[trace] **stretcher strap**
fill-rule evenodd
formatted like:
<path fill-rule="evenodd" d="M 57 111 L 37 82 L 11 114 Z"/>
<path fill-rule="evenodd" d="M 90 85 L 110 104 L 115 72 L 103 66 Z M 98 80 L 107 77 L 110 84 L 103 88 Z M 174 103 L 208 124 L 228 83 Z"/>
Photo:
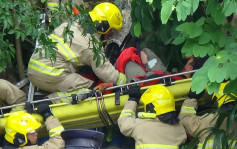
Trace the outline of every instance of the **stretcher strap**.
<path fill-rule="evenodd" d="M 104 102 L 104 99 L 101 92 L 98 97 L 98 94 L 96 94 L 97 109 L 100 117 L 102 121 L 106 127 L 112 126 L 114 125 L 113 121 L 110 116 L 106 109 Z"/>

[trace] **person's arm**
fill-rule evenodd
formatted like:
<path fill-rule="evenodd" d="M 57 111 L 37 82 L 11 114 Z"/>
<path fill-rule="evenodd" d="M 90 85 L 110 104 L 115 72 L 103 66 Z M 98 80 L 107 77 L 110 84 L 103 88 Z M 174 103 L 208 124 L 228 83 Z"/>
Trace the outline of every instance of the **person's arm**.
<path fill-rule="evenodd" d="M 92 50 L 93 49 L 87 49 L 89 50 L 85 50 L 82 52 L 83 58 L 82 57 L 84 63 L 85 61 L 85 64 L 91 66 L 93 71 L 97 77 L 101 79 L 104 82 L 111 82 L 118 85 L 126 83 L 126 76 L 118 71 L 119 70 L 116 70 L 114 66 L 105 58 L 105 62 L 102 56 L 101 57 L 100 64 L 97 68 L 96 64 L 96 60 L 93 60 L 94 54 Z"/>
<path fill-rule="evenodd" d="M 198 133 L 201 123 L 200 117 L 196 115 L 197 104 L 197 100 L 195 99 L 187 99 L 183 102 L 179 116 L 180 122 L 182 123 L 185 128 L 186 131 L 189 135 L 194 136 Z"/>
<path fill-rule="evenodd" d="M 118 125 L 122 134 L 126 135 L 124 136 L 128 136 L 132 137 L 133 131 L 136 125 L 136 109 L 137 105 L 139 102 L 141 95 L 140 90 L 140 86 L 136 85 L 134 86 L 133 86 L 128 90 L 129 96 L 128 102 L 125 105 L 122 111 L 118 120 Z"/>
<path fill-rule="evenodd" d="M 64 148 L 65 142 L 64 144 L 64 140 L 61 137 L 61 133 L 64 129 L 60 122 L 59 122 L 58 118 L 55 118 L 54 116 L 50 116 L 46 119 L 45 124 L 45 125 L 48 131 L 49 131 L 49 137 L 51 138 L 42 145 L 43 149 L 55 149 L 53 148 L 57 149 Z"/>
<path fill-rule="evenodd" d="M 136 117 L 135 113 L 136 115 L 136 111 L 137 103 L 134 101 L 128 101 L 125 105 L 122 111 L 121 112 L 120 116 L 118 120 L 118 125 L 120 130 L 123 135 L 131 137 L 133 133 L 133 129 L 135 126 Z"/>

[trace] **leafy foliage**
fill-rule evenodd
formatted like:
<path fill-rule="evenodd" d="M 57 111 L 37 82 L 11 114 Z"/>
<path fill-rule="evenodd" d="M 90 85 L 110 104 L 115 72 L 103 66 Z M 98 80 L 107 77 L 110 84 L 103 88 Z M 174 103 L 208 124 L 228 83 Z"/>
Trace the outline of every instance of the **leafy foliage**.
<path fill-rule="evenodd" d="M 88 10 L 81 6 L 76 6 L 79 11 L 80 11 L 80 15 L 73 15 L 73 7 L 74 5 L 71 0 L 66 3 L 59 5 L 59 8 L 54 9 L 49 12 L 51 20 L 49 24 L 45 23 L 39 23 L 46 18 L 45 11 L 43 3 L 47 2 L 45 0 L 41 0 L 42 4 L 36 4 L 27 0 L 14 0 L 14 2 L 7 0 L 0 0 L 0 26 L 2 29 L 0 33 L 0 72 L 4 71 L 8 63 L 12 63 L 11 62 L 15 56 L 15 48 L 13 42 L 8 40 L 8 36 L 16 34 L 16 38 L 21 40 L 23 42 L 27 41 L 34 45 L 36 40 L 40 46 L 35 48 L 35 52 L 39 52 L 40 57 L 49 58 L 54 61 L 56 61 L 55 43 L 48 37 L 53 30 L 63 22 L 67 20 L 69 24 L 65 28 L 63 33 L 64 41 L 70 40 L 71 41 L 74 36 L 72 31 L 70 31 L 70 28 L 73 23 L 78 22 L 84 29 L 83 35 L 86 36 L 89 27 L 94 30 L 95 23 L 85 20 L 90 20 L 88 14 Z M 92 33 L 91 36 L 91 43 L 93 46 L 94 56 L 94 60 L 97 60 L 97 66 L 100 64 L 101 60 L 100 54 L 104 59 L 105 57 L 102 51 L 101 52 L 102 45 Z M 42 47 L 45 51 L 45 55 L 42 55 Z M 13 23 L 15 18 L 16 24 Z"/>
<path fill-rule="evenodd" d="M 236 81 L 237 74 L 236 65 L 237 61 L 233 58 L 237 56 L 236 49 L 237 49 L 236 42 L 236 27 L 231 26 L 231 22 L 227 22 L 226 16 L 227 17 L 237 12 L 237 1 L 227 0 L 221 1 L 211 0 L 205 1 L 207 0 L 172 0 L 152 1 L 134 0 L 132 3 L 132 10 L 131 14 L 133 23 L 131 30 L 132 35 L 142 39 L 142 46 L 149 47 L 155 51 L 160 51 L 161 47 L 172 48 L 182 53 L 182 57 L 190 57 L 188 56 L 203 57 L 209 54 L 210 58 L 206 62 L 203 68 L 196 72 L 193 78 L 192 90 L 198 93 L 207 88 L 209 94 L 217 91 L 219 87 L 219 84 L 225 80 Z M 168 57 L 173 53 L 168 50 L 170 55 L 164 55 Z M 171 57 L 168 60 L 168 65 L 170 60 L 175 57 Z"/>
<path fill-rule="evenodd" d="M 205 57 L 206 55 L 210 56 L 201 69 L 198 70 L 194 75 L 192 81 L 192 92 L 201 93 L 205 88 L 209 94 L 217 93 L 221 82 L 228 80 L 229 84 L 225 88 L 224 92 L 228 94 L 233 94 L 237 95 L 237 62 L 235 58 L 237 55 L 237 48 L 236 44 L 237 38 L 236 29 L 236 23 L 227 20 L 237 13 L 237 0 L 166 0 L 156 1 L 132 0 L 132 10 L 131 15 L 133 24 L 130 31 L 133 36 L 140 37 L 142 44 L 140 46 L 152 48 L 155 52 L 160 51 L 169 51 L 165 54 L 167 67 L 171 66 L 172 59 L 176 59 L 176 63 L 180 64 L 181 58 L 192 56 L 199 57 Z M 230 144 L 227 141 L 230 137 L 228 133 L 233 124 L 232 121 L 237 122 L 236 111 L 237 102 L 231 113 L 219 112 L 216 125 L 203 131 L 210 134 L 206 139 L 206 141 L 213 135 L 215 135 L 214 148 L 229 148 Z M 200 132 L 186 148 L 194 148 L 198 137 L 202 133 Z M 226 131 L 220 129 L 220 125 L 223 123 L 224 119 L 227 119 Z M 139 23 L 142 27 L 137 27 Z M 232 145 L 236 145 L 234 141 Z M 178 53 L 180 53 L 180 58 Z"/>

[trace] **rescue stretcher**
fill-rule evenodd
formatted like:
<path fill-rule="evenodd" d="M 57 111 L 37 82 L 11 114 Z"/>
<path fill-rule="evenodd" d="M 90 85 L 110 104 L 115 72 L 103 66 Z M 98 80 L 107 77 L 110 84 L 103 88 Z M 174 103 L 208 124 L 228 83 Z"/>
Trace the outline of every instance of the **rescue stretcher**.
<path fill-rule="evenodd" d="M 87 129 L 100 127 L 107 126 L 107 127 L 112 126 L 117 123 L 117 120 L 123 108 L 129 97 L 126 93 L 125 89 L 132 85 L 147 82 L 159 79 L 164 79 L 162 84 L 167 86 L 174 95 L 176 103 L 176 110 L 179 111 L 183 100 L 184 100 L 189 92 L 191 85 L 192 79 L 186 79 L 173 81 L 167 81 L 171 76 L 180 75 L 187 73 L 192 73 L 196 71 L 192 71 L 174 74 L 142 81 L 134 82 L 118 86 L 107 88 L 107 90 L 116 89 L 120 89 L 119 96 L 116 96 L 117 93 L 113 93 L 104 95 L 95 93 L 95 97 L 90 97 L 82 101 L 79 99 L 77 99 L 77 95 L 67 96 L 65 97 L 71 97 L 74 104 L 70 104 L 64 103 L 54 104 L 50 105 L 53 115 L 59 119 L 65 129 Z M 25 103 L 14 105 L 4 107 L 0 107 L 0 135 L 4 133 L 4 127 L 6 120 L 11 113 L 4 113 L 4 110 L 17 106 L 25 105 Z M 44 99 L 38 100 L 34 100 L 34 87 L 30 84 L 28 97 L 28 101 L 33 105 L 43 101 L 52 100 L 58 99 L 59 98 Z M 199 101 L 199 105 L 205 106 L 211 99 L 209 95 L 205 94 Z M 33 113 L 34 116 L 43 124 L 43 119 L 39 114 Z M 40 135 L 41 136 L 48 136 L 47 130 L 42 129 Z M 137 111 L 143 111 L 143 106 L 141 102 L 137 107 Z M 140 88 L 142 93 L 150 86 Z M 88 94 L 89 92 L 85 93 Z"/>

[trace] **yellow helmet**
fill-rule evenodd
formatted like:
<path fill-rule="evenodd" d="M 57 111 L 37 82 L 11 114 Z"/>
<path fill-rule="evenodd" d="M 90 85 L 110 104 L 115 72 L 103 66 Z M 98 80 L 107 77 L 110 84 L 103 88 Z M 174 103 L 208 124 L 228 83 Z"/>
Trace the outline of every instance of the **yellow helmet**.
<path fill-rule="evenodd" d="M 89 12 L 89 14 L 93 22 L 96 21 L 100 22 L 98 23 L 96 27 L 98 32 L 102 34 L 105 34 L 112 28 L 119 30 L 121 29 L 122 25 L 122 15 L 118 7 L 113 4 L 108 2 L 103 2 L 105 3 L 101 3 L 95 6 L 93 10 Z"/>
<path fill-rule="evenodd" d="M 164 86 L 162 85 L 154 85 L 147 89 L 143 94 L 141 98 L 141 100 L 144 104 L 144 108 L 146 112 L 147 110 L 147 105 L 151 104 L 154 106 L 154 110 L 155 110 L 157 116 L 160 115 L 173 111 L 175 111 L 175 103 L 173 94 Z"/>
<path fill-rule="evenodd" d="M 10 143 L 19 146 L 23 146 L 27 144 L 28 143 L 27 138 L 27 133 L 29 133 L 36 130 L 37 129 L 41 126 L 41 123 L 37 121 L 37 119 L 33 116 L 30 114 L 23 111 L 18 111 L 20 112 L 15 112 L 9 116 L 6 122 L 5 127 L 6 134 L 5 135 L 5 139 Z"/>
<path fill-rule="evenodd" d="M 236 101 L 230 97 L 232 96 L 229 96 L 223 93 L 223 91 L 225 87 L 229 82 L 230 81 L 222 83 L 221 82 L 218 93 L 217 94 L 213 94 L 213 99 L 216 98 L 218 104 L 218 108 L 224 104 L 229 102 Z M 237 97 L 236 95 L 232 94 L 230 95 L 232 95 L 236 97 Z"/>

